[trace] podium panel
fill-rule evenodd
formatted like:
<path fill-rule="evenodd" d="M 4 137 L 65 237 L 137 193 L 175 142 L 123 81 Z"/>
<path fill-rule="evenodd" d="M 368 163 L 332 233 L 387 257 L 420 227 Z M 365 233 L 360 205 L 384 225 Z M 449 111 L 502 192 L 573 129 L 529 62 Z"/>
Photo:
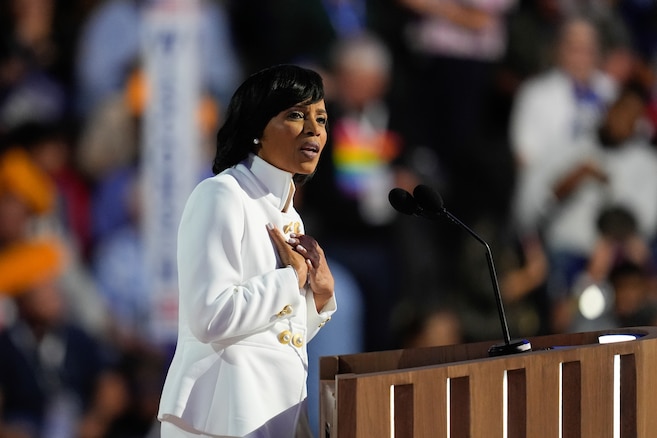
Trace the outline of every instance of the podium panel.
<path fill-rule="evenodd" d="M 657 416 L 653 411 L 657 403 L 657 327 L 634 327 L 602 331 L 544 336 L 530 338 L 533 351 L 498 357 L 488 357 L 489 342 L 322 357 L 320 361 L 320 438 L 418 438 L 525 438 L 645 438 L 657 436 Z"/>

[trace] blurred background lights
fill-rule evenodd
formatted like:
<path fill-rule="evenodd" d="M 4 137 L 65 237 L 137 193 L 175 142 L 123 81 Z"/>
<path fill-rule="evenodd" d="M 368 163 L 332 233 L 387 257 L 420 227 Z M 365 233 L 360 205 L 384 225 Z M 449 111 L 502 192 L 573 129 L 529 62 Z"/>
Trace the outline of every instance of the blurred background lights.
<path fill-rule="evenodd" d="M 593 320 L 599 318 L 605 310 L 606 306 L 606 299 L 604 293 L 598 285 L 592 284 L 585 288 L 581 293 L 578 304 L 579 310 L 582 316 L 589 320 Z"/>

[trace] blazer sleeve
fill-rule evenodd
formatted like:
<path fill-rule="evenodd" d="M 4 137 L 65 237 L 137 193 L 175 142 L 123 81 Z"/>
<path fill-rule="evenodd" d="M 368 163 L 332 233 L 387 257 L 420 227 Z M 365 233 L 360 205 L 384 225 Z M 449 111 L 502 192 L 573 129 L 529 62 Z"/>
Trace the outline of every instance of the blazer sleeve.
<path fill-rule="evenodd" d="M 306 296 L 307 316 L 307 340 L 310 341 L 331 318 L 331 316 L 337 309 L 337 302 L 334 294 L 332 298 L 324 305 L 320 312 L 317 312 L 313 294 L 311 290 L 307 290 Z"/>
<path fill-rule="evenodd" d="M 262 251 L 272 251 L 272 267 L 259 275 L 243 280 L 244 264 L 250 262 L 242 252 L 242 244 L 245 227 L 246 211 L 236 183 L 212 179 L 202 182 L 191 194 L 182 216 L 178 237 L 178 270 L 180 290 L 180 314 L 194 335 L 202 342 L 208 343 L 251 334 L 260 331 L 275 320 L 275 315 L 287 304 L 295 308 L 305 306 L 303 293 L 299 289 L 294 268 L 276 268 L 274 249 L 265 228 L 266 221 L 263 217 L 263 234 Z"/>

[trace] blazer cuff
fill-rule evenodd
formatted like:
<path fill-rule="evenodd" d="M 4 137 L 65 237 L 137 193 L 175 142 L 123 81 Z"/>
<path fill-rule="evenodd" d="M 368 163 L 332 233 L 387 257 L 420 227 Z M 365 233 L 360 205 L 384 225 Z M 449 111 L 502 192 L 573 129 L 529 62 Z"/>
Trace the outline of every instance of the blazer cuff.
<path fill-rule="evenodd" d="M 322 327 L 330 320 L 332 315 L 337 309 L 337 302 L 335 298 L 335 293 L 319 312 L 317 311 L 314 296 L 311 290 L 307 289 L 306 292 L 307 313 L 308 317 L 309 327 Z"/>

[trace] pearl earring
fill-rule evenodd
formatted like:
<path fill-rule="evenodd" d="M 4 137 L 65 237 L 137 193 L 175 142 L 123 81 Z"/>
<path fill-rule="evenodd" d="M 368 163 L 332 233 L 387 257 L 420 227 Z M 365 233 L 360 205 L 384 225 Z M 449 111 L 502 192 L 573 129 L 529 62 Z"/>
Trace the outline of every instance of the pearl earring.
<path fill-rule="evenodd" d="M 260 143 L 260 140 L 258 138 L 254 138 L 253 140 L 253 144 L 257 144 L 256 145 Z"/>

